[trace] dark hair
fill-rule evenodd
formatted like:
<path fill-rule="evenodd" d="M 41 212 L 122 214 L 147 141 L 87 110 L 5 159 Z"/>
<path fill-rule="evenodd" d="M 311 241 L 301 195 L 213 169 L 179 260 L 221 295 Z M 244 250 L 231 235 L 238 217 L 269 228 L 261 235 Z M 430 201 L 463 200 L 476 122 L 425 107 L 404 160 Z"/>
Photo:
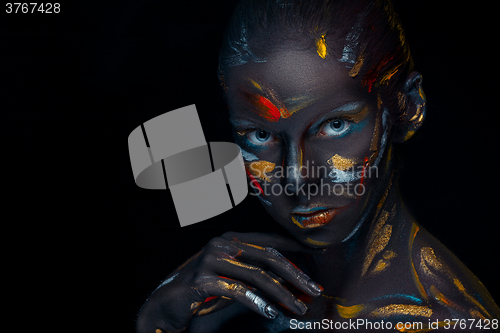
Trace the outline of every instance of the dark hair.
<path fill-rule="evenodd" d="M 219 61 L 219 78 L 221 85 L 225 88 L 224 72 L 227 68 L 244 64 L 251 61 L 265 62 L 264 56 L 286 47 L 296 47 L 302 49 L 316 48 L 319 39 L 324 41 L 325 55 L 332 56 L 350 68 L 349 75 L 355 77 L 362 74 L 362 83 L 370 92 L 376 87 L 382 102 L 388 109 L 395 123 L 400 120 L 406 98 L 402 90 L 408 75 L 413 69 L 413 62 L 402 26 L 390 0 L 242 0 L 236 7 L 223 40 Z"/>

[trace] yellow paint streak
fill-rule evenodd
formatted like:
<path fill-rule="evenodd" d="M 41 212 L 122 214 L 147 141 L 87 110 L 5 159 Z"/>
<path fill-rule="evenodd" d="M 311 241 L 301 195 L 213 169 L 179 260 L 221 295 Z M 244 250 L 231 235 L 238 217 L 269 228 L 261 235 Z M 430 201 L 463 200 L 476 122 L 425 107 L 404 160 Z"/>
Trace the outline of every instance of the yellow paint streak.
<path fill-rule="evenodd" d="M 487 318 L 483 316 L 480 312 L 474 309 L 470 309 L 469 312 L 470 313 L 472 317 L 482 319 L 483 321 L 487 319 Z"/>
<path fill-rule="evenodd" d="M 466 289 L 465 288 L 461 282 L 458 279 L 454 278 L 454 280 L 453 280 L 455 285 L 466 298 L 472 303 L 479 308 L 482 312 L 486 314 L 486 317 L 490 317 L 491 319 L 491 315 L 488 312 L 477 300 L 467 293 Z"/>
<path fill-rule="evenodd" d="M 431 317 L 433 310 L 426 306 L 413 305 L 403 304 L 392 304 L 376 309 L 370 313 L 377 317 L 386 317 L 394 315 L 407 315 L 423 317 Z"/>
<path fill-rule="evenodd" d="M 386 251 L 383 255 L 383 258 L 387 260 L 389 260 L 395 257 L 397 257 L 397 255 L 394 251 L 388 250 L 390 251 Z"/>
<path fill-rule="evenodd" d="M 406 94 L 405 94 L 402 92 L 398 92 L 398 104 L 400 109 L 403 110 L 406 108 Z"/>
<path fill-rule="evenodd" d="M 314 240 L 310 238 L 307 238 L 306 241 L 307 242 L 310 244 L 318 246 L 327 246 L 331 244 L 329 242 L 325 242 Z"/>
<path fill-rule="evenodd" d="M 256 88 L 260 91 L 263 91 L 262 87 L 255 81 L 251 79 L 249 79 L 249 80 L 255 88 Z"/>
<path fill-rule="evenodd" d="M 363 264 L 362 271 L 362 275 L 363 277 L 366 273 L 375 256 L 379 253 L 384 250 L 388 243 L 392 234 L 392 225 L 384 225 L 387 220 L 389 216 L 389 212 L 383 211 L 377 223 L 371 236 L 369 248 Z"/>
<path fill-rule="evenodd" d="M 385 270 L 389 265 L 390 267 L 390 262 L 383 259 L 380 259 L 377 263 L 373 270 L 372 269 L 372 274 L 376 274 L 381 272 Z"/>
<path fill-rule="evenodd" d="M 265 250 L 265 248 L 260 246 L 248 243 L 240 242 L 240 243 L 251 247 L 256 248 L 260 250 Z"/>
<path fill-rule="evenodd" d="M 394 252 L 389 250 L 390 251 L 385 251 L 383 255 L 383 259 L 379 260 L 374 268 L 371 272 L 371 274 L 377 274 L 387 269 L 390 265 L 390 260 L 398 255 Z"/>
<path fill-rule="evenodd" d="M 285 105 L 287 105 L 288 114 L 291 115 L 311 105 L 316 100 L 315 98 L 311 98 L 308 96 L 300 96 L 302 97 L 297 97 L 291 98 L 284 100 Z"/>
<path fill-rule="evenodd" d="M 404 139 L 404 141 L 406 141 L 410 139 L 415 133 L 417 131 L 413 130 L 409 130 L 406 135 Z"/>
<path fill-rule="evenodd" d="M 250 162 L 248 167 L 253 176 L 262 180 L 270 182 L 271 180 L 267 174 L 268 172 L 272 172 L 273 171 L 275 167 L 275 163 L 273 163 L 268 161 L 264 161 L 260 160 L 262 161 L 256 161 Z"/>
<path fill-rule="evenodd" d="M 343 157 L 337 154 L 336 154 L 330 158 L 327 162 L 328 164 L 333 166 L 336 169 L 343 171 L 348 169 L 352 167 L 358 163 L 358 160 L 354 159 L 351 159 Z"/>
<path fill-rule="evenodd" d="M 397 66 L 391 70 L 387 72 L 383 75 L 382 76 L 378 84 L 378 85 L 387 84 L 393 76 L 395 74 L 396 74 L 400 65 Z"/>
<path fill-rule="evenodd" d="M 358 75 L 363 65 L 363 63 L 365 59 L 364 53 L 361 53 L 359 57 L 357 59 L 355 64 L 351 70 L 349 71 L 349 75 L 354 78 L 355 77 Z"/>
<path fill-rule="evenodd" d="M 304 228 L 294 217 L 290 218 L 292 219 L 292 222 L 300 228 Z"/>
<path fill-rule="evenodd" d="M 412 226 L 410 234 L 409 247 L 410 260 L 412 267 L 412 275 L 414 282 L 416 286 L 423 298 L 427 300 L 428 296 L 423 286 L 420 281 L 419 277 L 416 271 L 412 258 L 413 245 L 415 237 L 419 230 L 419 228 L 417 224 L 413 223 Z"/>
<path fill-rule="evenodd" d="M 366 105 L 361 111 L 356 114 L 352 115 L 349 115 L 347 118 L 352 121 L 356 123 L 358 123 L 364 119 L 369 113 L 370 112 L 370 108 L 367 106 Z"/>
<path fill-rule="evenodd" d="M 327 46 L 325 38 L 325 36 L 327 35 L 323 34 L 316 41 L 316 49 L 319 56 L 323 59 L 325 59 L 328 53 L 327 52 Z"/>
<path fill-rule="evenodd" d="M 446 297 L 433 285 L 429 288 L 430 293 L 433 297 L 436 300 L 440 303 L 459 311 L 463 311 L 463 308 L 458 305 L 457 304 Z"/>
<path fill-rule="evenodd" d="M 343 318 L 347 318 L 348 319 L 356 317 L 365 309 L 365 306 L 362 304 L 350 306 L 344 306 L 337 304 L 335 304 L 336 307 L 339 315 Z"/>

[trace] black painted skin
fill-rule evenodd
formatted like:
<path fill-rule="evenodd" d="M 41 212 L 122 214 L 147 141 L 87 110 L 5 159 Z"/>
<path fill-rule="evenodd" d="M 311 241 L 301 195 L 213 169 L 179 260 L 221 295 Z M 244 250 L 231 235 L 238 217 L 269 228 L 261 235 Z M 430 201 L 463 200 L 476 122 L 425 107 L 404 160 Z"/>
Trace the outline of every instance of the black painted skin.
<path fill-rule="evenodd" d="M 262 188 L 269 184 L 288 185 L 293 193 L 269 194 L 261 198 L 271 204 L 262 203 L 272 218 L 286 230 L 283 234 L 243 233 L 227 233 L 210 241 L 200 252 L 167 277 L 166 282 L 151 295 L 144 305 L 137 320 L 137 332 L 142 333 L 191 331 L 196 332 L 279 332 L 291 327 L 290 320 L 319 321 L 326 318 L 338 322 L 361 319 L 390 322 L 397 333 L 397 322 L 423 322 L 422 333 L 430 322 L 435 322 L 439 331 L 449 332 L 454 319 L 466 319 L 468 328 L 458 330 L 465 333 L 472 322 L 486 324 L 494 331 L 493 319 L 500 319 L 500 310 L 484 286 L 457 258 L 413 219 L 406 210 L 399 194 L 397 183 L 397 168 L 391 147 L 408 139 L 424 119 L 417 114 L 422 112 L 426 102 L 420 74 L 416 72 L 409 74 L 403 88 L 406 99 L 403 126 L 387 120 L 385 147 L 382 141 L 382 121 L 384 105 L 380 103 L 376 88 L 369 93 L 359 77 L 348 76 L 349 70 L 335 59 L 322 59 L 316 50 L 299 50 L 289 47 L 284 51 L 268 55 L 265 62 L 252 62 L 232 68 L 225 75 L 229 108 L 237 144 L 260 161 L 266 161 L 278 166 L 299 168 L 307 163 L 332 169 L 328 161 L 336 154 L 354 161 L 362 167 L 367 158 L 373 167 L 378 155 L 377 175 L 362 180 L 365 191 L 361 196 L 329 195 L 307 196 L 297 190 L 302 186 L 323 182 L 332 184 L 332 178 L 326 173 L 313 176 L 294 172 L 277 175 L 278 168 L 265 173 L 267 180 L 254 176 Z M 249 94 L 270 99 L 270 91 L 283 102 L 306 96 L 311 101 L 287 118 L 271 121 L 262 116 L 262 107 L 248 98 Z M 336 208 L 345 207 L 328 224 L 306 229 L 293 222 L 291 212 L 298 206 Z M 355 129 L 339 135 L 330 124 L 336 119 L 343 119 Z M 354 123 L 349 117 L 360 113 L 367 106 L 369 111 L 361 122 Z M 360 107 L 350 111 L 331 111 L 354 102 Z M 469 331 L 479 331 L 478 326 Z"/>

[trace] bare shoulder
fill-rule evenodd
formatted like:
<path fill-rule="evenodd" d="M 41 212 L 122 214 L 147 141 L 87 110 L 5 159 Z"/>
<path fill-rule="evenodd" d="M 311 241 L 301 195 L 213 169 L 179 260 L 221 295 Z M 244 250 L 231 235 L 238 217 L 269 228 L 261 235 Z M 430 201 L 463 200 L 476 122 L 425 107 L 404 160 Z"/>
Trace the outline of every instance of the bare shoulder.
<path fill-rule="evenodd" d="M 410 237 L 411 247 L 411 258 L 414 270 L 415 283 L 421 294 L 435 308 L 434 317 L 439 317 L 443 319 L 453 318 L 490 319 L 500 319 L 500 309 L 486 288 L 472 272 L 446 247 L 418 224 L 414 223 Z"/>

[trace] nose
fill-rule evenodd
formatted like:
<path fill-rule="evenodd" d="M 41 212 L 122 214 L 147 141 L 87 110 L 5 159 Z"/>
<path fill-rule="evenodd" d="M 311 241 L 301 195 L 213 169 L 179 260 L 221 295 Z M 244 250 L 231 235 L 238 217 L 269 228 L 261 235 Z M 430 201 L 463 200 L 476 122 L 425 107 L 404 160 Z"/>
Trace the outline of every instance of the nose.
<path fill-rule="evenodd" d="M 303 163 L 304 159 L 304 150 L 299 143 L 289 143 L 286 149 L 284 159 L 284 166 L 283 181 L 286 189 L 288 193 L 291 193 L 296 195 L 300 193 L 300 189 L 305 185 L 307 176 L 307 169 L 306 171 Z"/>

